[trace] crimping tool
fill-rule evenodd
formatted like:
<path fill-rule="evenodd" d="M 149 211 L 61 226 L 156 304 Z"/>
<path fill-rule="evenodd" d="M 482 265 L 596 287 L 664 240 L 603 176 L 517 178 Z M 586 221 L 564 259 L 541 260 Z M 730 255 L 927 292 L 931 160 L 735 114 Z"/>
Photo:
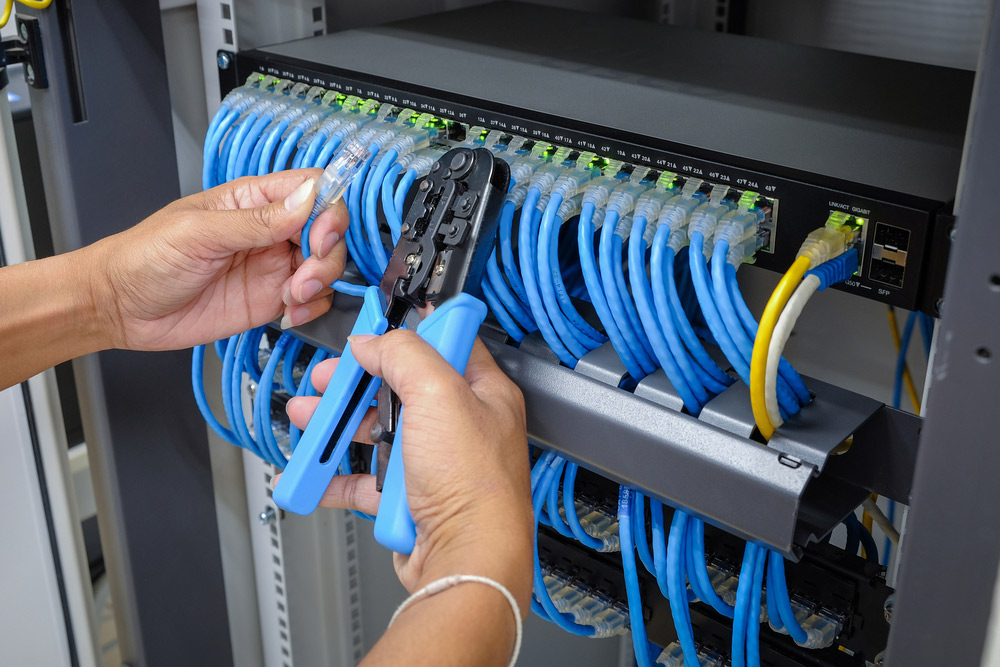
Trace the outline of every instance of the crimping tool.
<path fill-rule="evenodd" d="M 500 211 L 510 179 L 508 164 L 485 149 L 454 148 L 440 158 L 420 185 L 402 225 L 402 233 L 379 286 L 367 287 L 362 308 L 351 334 L 381 334 L 394 328 L 412 327 L 462 374 L 488 307 L 478 298 L 486 263 L 494 244 Z M 415 528 L 407 503 L 402 456 L 402 405 L 393 391 L 362 369 L 355 360 L 348 341 L 330 383 L 297 446 L 272 496 L 279 507 L 303 515 L 315 510 L 343 458 L 373 398 L 378 393 L 378 422 L 372 429 L 372 440 L 377 443 L 376 483 L 382 494 L 374 528 L 376 540 L 394 551 L 407 554 L 414 548 Z"/>

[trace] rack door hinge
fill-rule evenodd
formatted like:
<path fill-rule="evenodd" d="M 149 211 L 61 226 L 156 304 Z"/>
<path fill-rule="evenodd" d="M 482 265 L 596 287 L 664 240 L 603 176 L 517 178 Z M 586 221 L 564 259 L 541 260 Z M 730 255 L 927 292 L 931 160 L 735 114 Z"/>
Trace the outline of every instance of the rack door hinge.
<path fill-rule="evenodd" d="M 8 81 L 6 69 L 8 65 L 23 64 L 26 82 L 32 87 L 39 89 L 48 88 L 48 81 L 44 63 L 44 58 L 42 49 L 40 25 L 37 18 L 17 16 L 17 36 L 0 41 L 0 89 L 4 88 Z"/>

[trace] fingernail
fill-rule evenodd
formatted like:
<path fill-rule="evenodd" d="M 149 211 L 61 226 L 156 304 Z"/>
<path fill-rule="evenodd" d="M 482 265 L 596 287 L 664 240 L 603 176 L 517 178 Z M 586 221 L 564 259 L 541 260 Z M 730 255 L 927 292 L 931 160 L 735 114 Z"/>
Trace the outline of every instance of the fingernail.
<path fill-rule="evenodd" d="M 298 210 L 301 205 L 312 195 L 315 179 L 311 178 L 305 181 L 297 188 L 285 199 L 284 204 L 286 210 L 291 212 Z"/>
<path fill-rule="evenodd" d="M 367 342 L 376 337 L 376 336 L 369 334 L 359 334 L 357 335 L 352 335 L 347 337 L 348 342 L 353 345 L 358 344 L 362 344 Z"/>
<path fill-rule="evenodd" d="M 287 316 L 292 327 L 293 326 L 298 326 L 304 323 L 308 320 L 310 312 L 309 308 L 306 306 L 298 306 L 294 307 L 287 308 Z"/>
<path fill-rule="evenodd" d="M 291 319 L 287 310 L 286 311 L 282 318 L 280 322 L 280 329 L 285 330 L 291 328 L 293 325 Z"/>
<path fill-rule="evenodd" d="M 308 301 L 318 294 L 324 285 L 319 280 L 311 279 L 304 282 L 298 289 L 298 300 L 300 303 L 304 303 Z"/>
<path fill-rule="evenodd" d="M 341 237 L 338 232 L 332 232 L 324 238 L 321 243 L 317 255 L 318 258 L 322 258 L 329 254 Z"/>
<path fill-rule="evenodd" d="M 283 293 L 282 300 L 285 305 L 292 305 L 293 303 L 291 292 L 290 285 L 287 285 L 284 289 Z"/>

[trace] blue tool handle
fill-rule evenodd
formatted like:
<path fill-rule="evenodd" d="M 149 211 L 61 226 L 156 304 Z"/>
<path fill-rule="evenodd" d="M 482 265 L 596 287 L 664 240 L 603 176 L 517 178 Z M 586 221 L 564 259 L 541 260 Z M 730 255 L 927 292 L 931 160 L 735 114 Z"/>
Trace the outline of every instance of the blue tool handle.
<path fill-rule="evenodd" d="M 353 356 L 349 341 L 339 361 L 334 374 L 314 414 L 303 433 L 273 493 L 273 498 L 278 507 L 297 514 L 308 515 L 317 508 L 380 385 L 379 378 L 373 378 L 366 387 L 359 386 L 367 376 Z M 388 324 L 384 314 L 385 305 L 381 291 L 376 285 L 366 289 L 362 308 L 350 335 L 371 334 L 378 335 L 385 332 Z M 330 442 L 336 434 L 336 443 Z"/>
<path fill-rule="evenodd" d="M 435 348 L 458 373 L 464 373 L 477 334 L 487 314 L 487 306 L 483 303 L 465 292 L 445 302 L 418 325 L 417 333 Z M 415 545 L 416 529 L 408 504 L 403 462 L 403 409 L 401 408 L 392 449 L 386 469 L 382 493 L 374 527 L 374 536 L 379 543 L 395 552 L 410 555 Z"/>

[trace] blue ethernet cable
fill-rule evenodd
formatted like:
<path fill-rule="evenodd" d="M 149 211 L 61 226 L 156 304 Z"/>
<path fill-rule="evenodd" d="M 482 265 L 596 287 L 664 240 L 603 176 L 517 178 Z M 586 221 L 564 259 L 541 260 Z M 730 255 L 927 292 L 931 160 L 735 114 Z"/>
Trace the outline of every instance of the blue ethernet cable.
<path fill-rule="evenodd" d="M 901 336 L 900 349 L 897 359 L 893 389 L 893 405 L 901 405 L 901 399 L 903 379 L 903 372 L 906 365 L 906 358 L 913 332 L 917 319 L 917 315 L 916 311 L 911 311 L 908 317 Z"/>
<path fill-rule="evenodd" d="M 792 639 L 798 643 L 805 643 L 809 637 L 796 618 L 790 600 L 785 577 L 785 565 L 784 558 L 778 553 L 771 551 L 768 555 L 768 578 L 767 593 L 769 616 L 772 599 L 778 615 L 772 619 L 776 627 L 784 627 Z"/>
<path fill-rule="evenodd" d="M 317 348 L 313 354 L 305 370 L 295 393 L 295 396 L 313 396 L 317 395 L 317 391 L 313 385 L 311 379 L 312 374 L 316 366 L 329 356 L 328 352 L 321 348 Z M 289 426 L 290 447 L 293 453 L 301 436 L 301 430 L 290 421 Z"/>
<path fill-rule="evenodd" d="M 261 133 L 271 121 L 267 113 L 273 109 L 274 102 L 269 100 L 258 109 L 249 111 L 235 137 L 233 148 L 229 153 L 226 165 L 225 180 L 230 181 L 241 175 L 245 175 L 246 168 L 249 164 L 249 156 Z"/>
<path fill-rule="evenodd" d="M 647 277 L 645 256 L 647 219 L 640 215 L 635 215 L 630 232 L 628 255 L 628 269 L 633 295 L 641 322 L 654 351 L 656 357 L 671 383 L 682 399 L 689 413 L 696 416 L 709 399 L 704 386 L 696 377 L 675 329 L 671 326 L 668 332 L 663 330 L 653 311 L 653 298 L 651 286 Z"/>
<path fill-rule="evenodd" d="M 551 236 L 557 220 L 557 211 L 564 197 L 556 191 L 551 197 L 541 218 L 541 224 L 537 237 L 526 239 L 535 245 L 535 254 L 538 267 L 537 277 L 533 270 L 525 281 L 531 307 L 537 323 L 541 310 L 541 317 L 547 320 L 555 331 L 559 340 L 576 359 L 582 358 L 587 352 L 597 347 L 598 343 L 588 337 L 565 316 L 558 302 L 552 277 L 553 267 L 548 245 L 544 240 Z M 522 249 L 522 275 L 524 272 L 523 259 L 526 255 L 524 241 L 524 213 L 522 208 L 522 219 L 518 246 Z M 549 299 L 545 298 L 546 284 L 549 288 Z M 540 326 L 544 336 L 547 332 Z M 538 296 L 537 305 L 533 296 Z M 546 337 L 551 346 L 552 342 Z"/>
<path fill-rule="evenodd" d="M 305 344 L 301 339 L 293 338 L 287 348 L 284 356 L 282 360 L 282 365 L 281 384 L 284 392 L 292 396 L 296 394 L 298 388 L 294 378 L 294 368 L 300 354 Z"/>
<path fill-rule="evenodd" d="M 562 363 L 569 367 L 574 368 L 581 354 L 575 356 L 562 342 L 546 313 L 538 287 L 535 271 L 536 261 L 535 252 L 537 245 L 537 206 L 541 197 L 540 189 L 534 187 L 529 190 L 522 206 L 518 232 L 520 269 L 533 317 L 546 342 Z"/>
<path fill-rule="evenodd" d="M 511 339 L 518 343 L 524 339 L 525 335 L 508 311 L 504 304 L 498 297 L 497 293 L 488 280 L 484 280 L 482 286 L 484 297 L 491 312 Z"/>
<path fill-rule="evenodd" d="M 292 127 L 282 139 L 276 153 L 273 165 L 273 172 L 279 172 L 287 169 L 289 165 L 289 161 L 298 144 L 312 124 L 317 124 L 324 118 L 321 116 L 313 122 L 298 123 Z M 258 169 L 266 171 L 265 167 L 262 164 Z M 327 114 L 334 112 L 327 112 Z"/>
<path fill-rule="evenodd" d="M 510 288 L 500 271 L 496 258 L 496 250 L 494 247 L 487 261 L 486 270 L 486 279 L 483 284 L 489 284 L 495 295 L 516 322 L 516 327 L 519 332 L 523 328 L 522 337 L 527 333 L 537 330 L 534 320 Z"/>
<path fill-rule="evenodd" d="M 853 556 L 857 555 L 860 545 L 861 537 L 860 537 L 862 526 L 860 522 L 852 512 L 845 517 L 843 523 L 847 529 L 847 539 L 845 543 L 845 552 Z"/>
<path fill-rule="evenodd" d="M 240 126 L 236 124 L 225 137 L 219 157 L 215 162 L 215 179 L 212 185 L 218 185 L 227 181 L 225 171 L 229 156 L 233 149 Z"/>
<path fill-rule="evenodd" d="M 701 310 L 713 335 L 726 357 L 744 383 L 749 385 L 749 364 L 740 352 L 725 326 L 715 301 L 709 278 L 707 262 L 704 255 L 704 238 L 701 232 L 696 231 L 690 235 L 689 263 L 692 280 Z"/>
<path fill-rule="evenodd" d="M 779 632 L 784 630 L 784 623 L 777 602 L 776 580 L 772 572 L 773 552 L 768 552 L 767 567 L 766 578 L 767 582 L 765 594 L 766 610 L 769 624 L 773 630 Z"/>
<path fill-rule="evenodd" d="M 270 458 L 278 467 L 283 469 L 287 463 L 287 459 L 280 449 L 275 439 L 271 419 L 271 404 L 273 387 L 277 366 L 284 356 L 285 351 L 292 339 L 291 333 L 283 332 L 274 345 L 263 370 L 254 398 L 253 407 L 253 414 L 254 434 L 259 443 L 268 453 Z"/>
<path fill-rule="evenodd" d="M 588 352 L 609 340 L 584 320 L 570 300 L 561 273 L 558 243 L 559 233 L 565 221 L 560 214 L 564 197 L 556 192 L 551 198 L 543 215 L 539 232 L 537 256 L 539 264 L 539 278 L 544 304 L 549 315 L 558 330 L 562 336 L 564 328 L 566 335 L 576 338 Z"/>
<path fill-rule="evenodd" d="M 197 406 L 207 424 L 219 437 L 233 445 L 239 444 L 235 435 L 218 420 L 212 412 L 206 398 L 204 384 L 204 358 L 206 345 L 194 346 L 193 352 L 191 378 L 193 390 Z"/>
<path fill-rule="evenodd" d="M 273 462 L 264 452 L 249 432 L 241 401 L 242 377 L 244 362 L 244 355 L 248 346 L 249 335 L 256 330 L 253 330 L 231 337 L 228 344 L 221 377 L 223 402 L 226 409 L 228 419 L 236 436 L 242 446 L 266 461 Z"/>
<path fill-rule="evenodd" d="M 690 559 L 688 569 L 688 576 L 697 597 L 712 607 L 717 613 L 728 618 L 733 619 L 734 608 L 723 600 L 715 590 L 708 576 L 704 538 L 704 521 L 690 515 L 687 529 Z"/>
<path fill-rule="evenodd" d="M 242 366 L 243 372 L 247 373 L 253 383 L 259 383 L 261 377 L 262 369 L 260 365 L 258 353 L 262 339 L 265 335 L 266 331 L 264 327 L 259 327 L 247 333 L 248 337 L 246 349 L 247 353 L 239 360 Z"/>
<path fill-rule="evenodd" d="M 934 325 L 933 318 L 925 313 L 918 313 L 918 318 L 921 328 L 922 338 L 924 345 L 926 357 L 929 357 L 931 353 Z"/>
<path fill-rule="evenodd" d="M 399 156 L 398 151 L 394 148 L 390 148 L 379 159 L 378 164 L 374 166 L 371 186 L 366 186 L 363 211 L 366 231 L 378 265 L 383 271 L 388 264 L 388 255 L 382 242 L 378 227 L 377 210 L 377 197 L 381 190 L 383 181 Z"/>
<path fill-rule="evenodd" d="M 565 470 L 566 462 L 562 457 L 557 457 L 560 459 L 553 474 L 547 491 L 546 510 L 552 528 L 564 537 L 573 539 L 575 537 L 571 528 L 559 512 L 560 505 L 559 501 L 560 481 Z"/>
<path fill-rule="evenodd" d="M 714 394 L 720 393 L 733 382 L 732 378 L 721 370 L 708 354 L 693 329 L 679 298 L 675 276 L 675 251 L 667 244 L 670 233 L 669 227 L 665 225 L 657 227 L 650 258 L 651 280 L 655 308 L 663 331 L 678 331 L 685 346 L 697 363 L 694 368 L 700 380 L 707 390 Z M 683 275 L 687 274 L 681 269 Z"/>
<path fill-rule="evenodd" d="M 633 540 L 641 562 L 647 571 L 651 574 L 655 574 L 655 565 L 646 530 L 646 497 L 640 492 L 634 489 L 632 506 L 633 510 L 632 524 L 633 528 Z"/>
<path fill-rule="evenodd" d="M 753 581 L 759 547 L 749 542 L 746 544 L 737 587 L 737 597 L 734 612 L 731 658 L 731 667 L 747 667 L 746 653 L 748 624 L 752 599 Z"/>
<path fill-rule="evenodd" d="M 396 188 L 393 201 L 397 215 L 401 218 L 403 213 L 406 197 L 410 189 L 419 177 L 419 173 L 415 170 L 409 168 L 403 175 Z"/>
<path fill-rule="evenodd" d="M 662 503 L 650 498 L 651 528 L 654 571 L 653 573 L 659 589 L 664 598 L 669 599 L 670 589 L 667 572 L 667 534 L 665 529 Z"/>
<path fill-rule="evenodd" d="M 871 562 L 878 563 L 878 552 L 876 543 L 870 531 L 862 524 L 859 534 L 861 545 L 865 552 L 865 557 L 866 561 Z"/>
<path fill-rule="evenodd" d="M 689 515 L 677 509 L 674 514 L 671 524 L 667 546 L 666 568 L 667 572 L 668 598 L 675 629 L 683 652 L 685 665 L 696 666 L 700 665 L 692 628 L 686 582 L 685 558 L 681 555 L 686 551 L 685 539 Z"/>
<path fill-rule="evenodd" d="M 749 603 L 750 607 L 747 622 L 747 667 L 760 667 L 760 647 L 759 642 L 760 638 L 761 612 L 761 599 L 763 592 L 763 582 L 765 566 L 766 550 L 761 547 L 757 547 L 757 554 L 754 564 L 751 594 Z"/>
<path fill-rule="evenodd" d="M 393 246 L 398 242 L 401 236 L 402 219 L 400 211 L 396 209 L 393 198 L 397 183 L 404 168 L 397 162 L 390 167 L 381 184 L 381 198 L 382 208 L 389 228 Z"/>
<path fill-rule="evenodd" d="M 225 353 L 225 348 L 227 339 L 222 339 L 214 342 L 213 345 L 217 358 L 221 361 Z"/>
<path fill-rule="evenodd" d="M 217 123 L 214 128 L 210 126 L 206 138 L 203 154 L 202 184 L 204 189 L 209 189 L 218 184 L 216 180 L 216 170 L 223 139 L 240 115 L 240 110 L 232 109 Z"/>
<path fill-rule="evenodd" d="M 536 538 L 534 549 L 534 580 L 533 585 L 535 596 L 551 621 L 568 632 L 578 636 L 592 636 L 596 629 L 592 626 L 583 626 L 578 624 L 573 620 L 571 615 L 559 612 L 552 601 L 545 586 L 538 553 L 538 542 Z M 535 531 L 537 535 L 538 519 L 546 502 L 547 490 L 552 481 L 557 463 L 550 459 L 542 475 L 533 497 L 533 509 L 535 517 Z"/>
<path fill-rule="evenodd" d="M 599 252 L 601 284 L 605 298 L 615 323 L 633 357 L 644 372 L 634 379 L 638 380 L 654 371 L 656 367 L 652 357 L 652 352 L 643 332 L 636 313 L 634 323 L 626 309 L 625 296 L 619 292 L 624 281 L 621 253 L 622 249 L 622 238 L 616 233 L 620 218 L 619 213 L 609 208 L 604 219 L 600 237 Z M 609 323 L 604 321 L 606 330 Z"/>
<path fill-rule="evenodd" d="M 581 544 L 595 550 L 600 551 L 604 549 L 604 543 L 586 532 L 581 525 L 575 502 L 575 485 L 578 469 L 578 465 L 569 461 L 566 465 L 563 480 L 562 494 L 564 511 L 566 515 L 567 522 L 574 536 Z"/>
<path fill-rule="evenodd" d="M 712 257 L 711 274 L 711 285 L 715 302 L 722 319 L 723 325 L 744 361 L 748 368 L 752 356 L 753 340 L 749 338 L 731 300 L 725 274 L 729 245 L 728 241 L 720 240 L 715 245 Z M 797 399 L 788 386 L 783 377 L 779 374 L 777 382 L 777 392 L 780 405 L 786 415 L 794 414 L 801 409 Z"/>
<path fill-rule="evenodd" d="M 354 236 L 358 254 L 352 256 L 368 283 L 372 285 L 378 284 L 389 258 L 385 258 L 385 265 L 379 264 L 379 261 L 371 251 L 371 239 L 366 237 L 364 227 L 361 208 L 361 200 L 364 184 L 377 153 L 372 151 L 370 157 L 366 160 L 349 191 L 348 208 L 350 215 L 350 224 L 348 232 Z M 369 146 L 370 152 L 373 146 Z"/>
<path fill-rule="evenodd" d="M 593 222 L 595 207 L 593 203 L 588 202 L 583 204 L 578 225 L 578 242 L 581 267 L 585 283 L 593 305 L 604 327 L 607 335 L 631 377 L 636 380 L 643 378 L 646 374 L 632 353 L 616 323 L 605 296 L 594 252 L 594 240 L 595 228 Z"/>
<path fill-rule="evenodd" d="M 634 653 L 637 661 L 637 667 L 653 667 L 650 657 L 643 613 L 633 541 L 631 520 L 632 512 L 632 491 L 622 485 L 619 492 L 618 515 L 620 545 Z"/>
<path fill-rule="evenodd" d="M 323 169 L 329 163 L 333 156 L 339 149 L 343 142 L 344 138 L 338 133 L 329 138 L 325 143 L 323 143 L 313 159 L 313 163 L 309 166 L 315 166 Z M 308 166 L 304 162 L 303 166 Z"/>
<path fill-rule="evenodd" d="M 501 210 L 498 233 L 499 244 L 501 252 L 500 256 L 503 270 L 509 284 L 514 293 L 525 307 L 528 308 L 528 300 L 526 290 L 519 271 L 519 263 L 514 254 L 512 243 L 514 237 L 513 222 L 518 206 L 512 201 L 506 201 Z M 521 209 L 523 214 L 523 202 Z"/>

